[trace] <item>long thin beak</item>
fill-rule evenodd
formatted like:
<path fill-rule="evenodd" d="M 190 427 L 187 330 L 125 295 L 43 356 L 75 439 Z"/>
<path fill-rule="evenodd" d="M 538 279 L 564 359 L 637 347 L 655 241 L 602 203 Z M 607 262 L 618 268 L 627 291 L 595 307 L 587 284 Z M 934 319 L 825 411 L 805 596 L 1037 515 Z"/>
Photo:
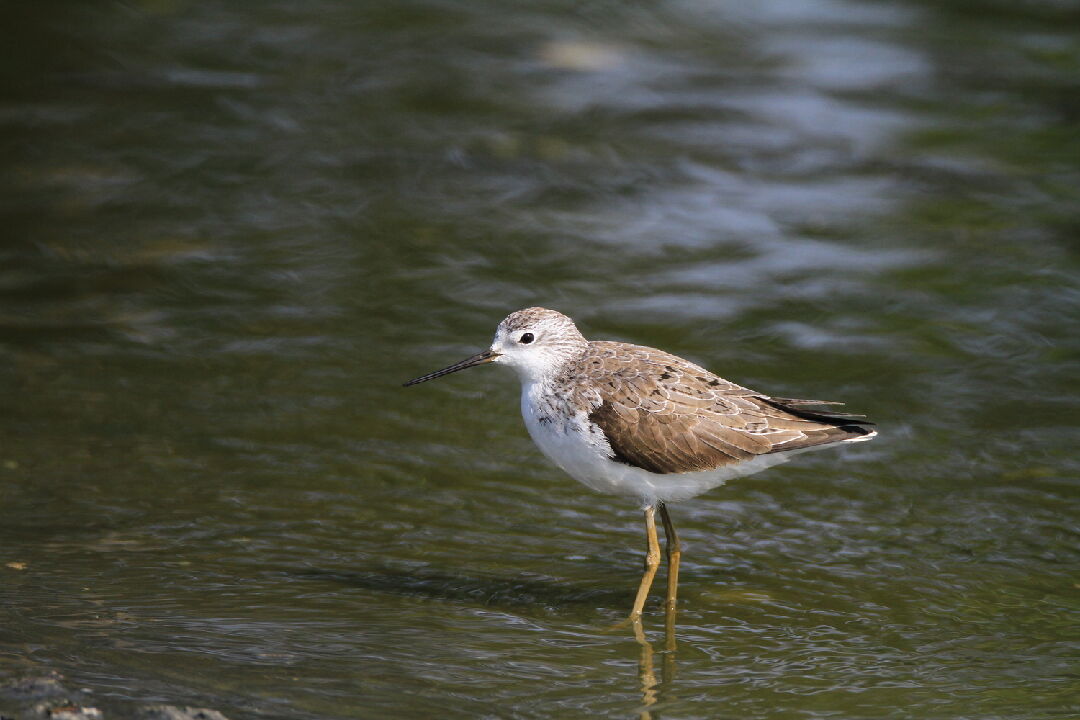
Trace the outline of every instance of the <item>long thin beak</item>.
<path fill-rule="evenodd" d="M 486 350 L 447 367 L 411 380 L 403 384 L 403 388 L 424 382 L 475 366 L 490 363 L 501 354 L 490 350 Z"/>

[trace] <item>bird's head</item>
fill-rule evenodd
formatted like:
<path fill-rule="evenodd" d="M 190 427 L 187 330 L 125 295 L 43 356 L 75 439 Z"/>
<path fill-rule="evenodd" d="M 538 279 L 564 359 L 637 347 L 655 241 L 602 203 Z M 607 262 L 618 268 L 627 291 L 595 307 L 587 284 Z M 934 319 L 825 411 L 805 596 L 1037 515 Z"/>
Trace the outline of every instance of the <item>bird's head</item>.
<path fill-rule="evenodd" d="M 499 324 L 490 348 L 453 365 L 409 381 L 406 386 L 416 384 L 474 366 L 490 363 L 501 364 L 515 369 L 523 382 L 536 382 L 557 373 L 565 364 L 583 353 L 588 344 L 570 318 L 556 311 L 538 307 L 531 307 L 511 313 Z"/>

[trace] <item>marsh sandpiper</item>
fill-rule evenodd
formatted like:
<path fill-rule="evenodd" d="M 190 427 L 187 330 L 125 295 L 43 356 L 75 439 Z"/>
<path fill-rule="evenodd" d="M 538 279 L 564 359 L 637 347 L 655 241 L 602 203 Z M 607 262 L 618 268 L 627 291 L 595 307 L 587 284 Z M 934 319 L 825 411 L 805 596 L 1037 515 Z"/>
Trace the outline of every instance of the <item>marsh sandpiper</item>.
<path fill-rule="evenodd" d="M 734 384 L 686 360 L 658 349 L 619 342 L 587 341 L 569 317 L 550 309 L 531 307 L 510 314 L 498 326 L 491 347 L 460 362 L 404 383 L 409 386 L 489 362 L 514 368 L 522 384 L 521 409 L 528 432 L 543 453 L 568 474 L 593 490 L 635 498 L 644 509 L 647 539 L 645 571 L 635 597 L 630 620 L 639 619 L 661 558 L 654 516 L 658 510 L 665 531 L 668 565 L 667 609 L 670 614 L 675 608 L 681 547 L 666 506 L 668 502 L 686 500 L 734 478 L 764 470 L 800 452 L 871 439 L 876 435 L 871 423 L 860 416 L 807 409 L 841 403 L 773 397 Z"/>

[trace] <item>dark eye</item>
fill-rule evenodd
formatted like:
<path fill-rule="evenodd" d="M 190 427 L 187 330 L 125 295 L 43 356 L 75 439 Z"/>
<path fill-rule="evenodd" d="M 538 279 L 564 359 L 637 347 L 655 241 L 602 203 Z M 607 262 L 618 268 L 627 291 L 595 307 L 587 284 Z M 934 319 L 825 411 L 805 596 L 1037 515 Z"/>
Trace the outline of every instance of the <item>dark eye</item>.
<path fill-rule="evenodd" d="M 520 337 L 519 342 L 522 344 L 528 344 L 534 341 L 534 334 L 527 332 Z"/>

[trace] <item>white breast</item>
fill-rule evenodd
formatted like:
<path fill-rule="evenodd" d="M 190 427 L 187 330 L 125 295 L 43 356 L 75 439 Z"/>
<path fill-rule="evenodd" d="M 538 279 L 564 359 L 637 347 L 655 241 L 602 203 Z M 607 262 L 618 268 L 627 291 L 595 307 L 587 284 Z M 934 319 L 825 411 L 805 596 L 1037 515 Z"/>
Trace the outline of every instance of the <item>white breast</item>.
<path fill-rule="evenodd" d="M 553 406 L 550 397 L 544 394 L 544 387 L 538 383 L 525 383 L 522 388 L 521 409 L 527 430 L 544 455 L 573 478 L 597 492 L 633 497 L 648 506 L 660 501 L 684 500 L 716 487 L 733 478 L 757 472 L 786 461 L 788 453 L 761 455 L 738 464 L 708 471 L 685 473 L 657 474 L 613 460 L 611 447 L 600 428 L 589 421 L 587 413 L 582 409 L 568 414 L 565 406 Z"/>

